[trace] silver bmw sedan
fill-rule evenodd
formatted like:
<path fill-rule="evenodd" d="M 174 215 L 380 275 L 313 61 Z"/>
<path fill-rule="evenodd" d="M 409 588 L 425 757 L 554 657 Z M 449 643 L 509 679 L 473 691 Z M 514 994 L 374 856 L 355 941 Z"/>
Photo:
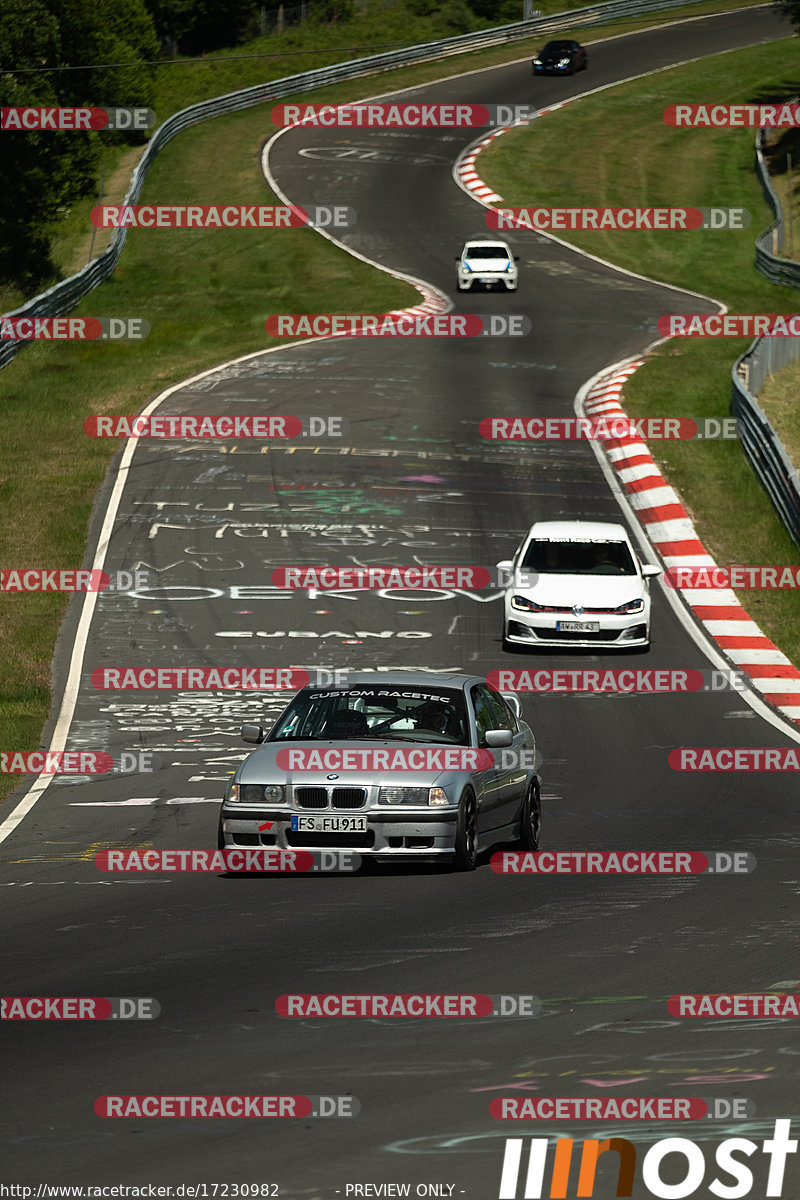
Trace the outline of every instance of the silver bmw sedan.
<path fill-rule="evenodd" d="M 258 724 L 242 725 L 243 740 L 259 745 L 240 765 L 227 788 L 219 819 L 219 847 L 264 847 L 349 850 L 371 859 L 449 859 L 458 870 L 474 870 L 479 853 L 498 843 L 519 841 L 525 850 L 537 850 L 542 819 L 534 734 L 522 718 L 518 697 L 493 691 L 481 677 L 458 674 L 434 675 L 422 672 L 348 672 L 346 684 L 326 687 L 309 684 L 296 694 L 268 733 Z"/>

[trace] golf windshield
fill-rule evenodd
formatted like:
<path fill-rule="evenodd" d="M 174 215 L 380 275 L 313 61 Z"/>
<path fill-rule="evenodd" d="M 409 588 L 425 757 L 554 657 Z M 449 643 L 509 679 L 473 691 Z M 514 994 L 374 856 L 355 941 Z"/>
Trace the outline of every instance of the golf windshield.
<path fill-rule="evenodd" d="M 550 541 L 538 540 L 530 542 L 520 568 L 541 575 L 596 575 L 629 576 L 637 575 L 636 566 L 627 543 L 622 541 Z"/>
<path fill-rule="evenodd" d="M 509 254 L 507 248 L 503 246 L 498 245 L 496 246 L 479 246 L 468 248 L 465 256 L 470 259 L 482 259 L 486 260 L 497 259 L 509 259 Z"/>

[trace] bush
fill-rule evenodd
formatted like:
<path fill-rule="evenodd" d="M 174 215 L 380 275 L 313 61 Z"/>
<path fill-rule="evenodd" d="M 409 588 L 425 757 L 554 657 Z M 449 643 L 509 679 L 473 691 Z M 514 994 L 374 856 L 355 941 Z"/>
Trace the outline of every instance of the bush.
<path fill-rule="evenodd" d="M 311 0 L 309 7 L 310 19 L 315 24 L 329 24 L 335 21 L 347 22 L 354 19 L 356 15 L 356 9 L 353 0 Z"/>
<path fill-rule="evenodd" d="M 465 0 L 448 0 L 435 14 L 432 22 L 435 32 L 442 37 L 455 36 L 471 32 L 477 27 L 477 19 Z"/>

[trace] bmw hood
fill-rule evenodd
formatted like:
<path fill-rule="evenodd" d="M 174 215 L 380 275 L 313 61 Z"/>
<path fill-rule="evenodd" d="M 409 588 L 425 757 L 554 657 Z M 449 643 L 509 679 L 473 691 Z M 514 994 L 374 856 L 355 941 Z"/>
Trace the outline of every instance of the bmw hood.
<path fill-rule="evenodd" d="M 245 785 L 285 784 L 294 787 L 359 787 L 376 785 L 397 786 L 436 786 L 459 768 L 453 764 L 453 752 L 472 755 L 469 769 L 484 769 L 490 764 L 480 760 L 488 752 L 450 744 L 369 738 L 332 741 L 288 741 L 267 743 L 252 752 L 239 767 L 233 782 Z M 345 768 L 343 755 L 352 751 L 352 767 Z M 308 768 L 299 766 L 302 761 L 310 764 Z"/>

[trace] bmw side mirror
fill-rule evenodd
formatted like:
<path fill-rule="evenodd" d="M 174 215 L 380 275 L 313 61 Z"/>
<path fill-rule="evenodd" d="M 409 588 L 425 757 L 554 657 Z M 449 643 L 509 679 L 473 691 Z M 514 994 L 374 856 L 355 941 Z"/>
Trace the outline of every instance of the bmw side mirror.
<path fill-rule="evenodd" d="M 265 734 L 263 728 L 258 724 L 250 723 L 242 724 L 240 733 L 242 740 L 249 743 L 260 744 L 263 742 Z"/>
<path fill-rule="evenodd" d="M 490 748 L 498 748 L 510 746 L 513 741 L 513 734 L 511 730 L 492 729 L 485 732 L 485 745 Z"/>

